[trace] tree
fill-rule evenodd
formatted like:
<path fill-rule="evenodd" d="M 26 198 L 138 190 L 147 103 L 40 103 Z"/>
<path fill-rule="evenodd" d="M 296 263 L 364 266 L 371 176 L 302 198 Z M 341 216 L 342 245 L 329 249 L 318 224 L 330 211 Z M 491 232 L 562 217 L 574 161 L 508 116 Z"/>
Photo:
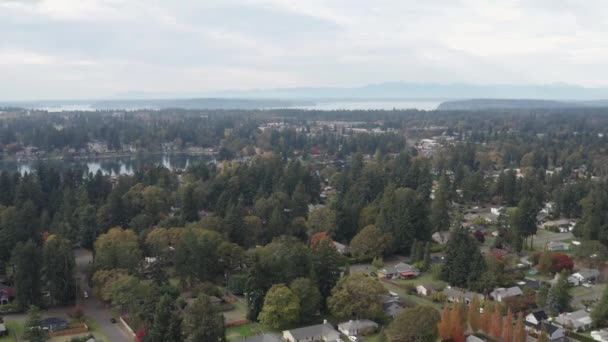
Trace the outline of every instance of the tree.
<path fill-rule="evenodd" d="M 159 300 L 156 306 L 154 317 L 150 328 L 145 340 L 148 342 L 178 342 L 183 341 L 181 329 L 181 324 L 182 320 L 180 316 L 176 311 L 174 304 L 174 299 L 165 293 Z"/>
<path fill-rule="evenodd" d="M 503 317 L 502 335 L 503 339 L 504 342 L 510 342 L 512 338 L 512 331 L 513 327 L 512 314 L 511 309 L 509 308 L 506 316 Z"/>
<path fill-rule="evenodd" d="M 481 314 L 480 321 L 480 326 L 481 330 L 488 334 L 490 334 L 491 330 L 492 319 L 493 309 L 490 303 L 489 302 L 485 302 L 484 304 L 483 311 Z"/>
<path fill-rule="evenodd" d="M 384 232 L 375 225 L 368 225 L 361 230 L 351 241 L 350 245 L 351 253 L 354 257 L 365 259 L 370 258 L 381 257 L 388 251 L 392 249 L 393 241 L 392 235 L 390 233 Z"/>
<path fill-rule="evenodd" d="M 76 283 L 74 278 L 75 258 L 72 249 L 71 241 L 52 235 L 47 240 L 43 249 L 43 265 L 42 269 L 46 283 L 46 287 L 49 291 L 51 300 L 55 304 L 67 304 L 71 303 L 75 300 L 76 292 Z"/>
<path fill-rule="evenodd" d="M 548 335 L 546 326 L 544 322 L 542 322 L 541 325 L 541 331 L 537 339 L 537 342 L 550 342 L 550 339 Z"/>
<path fill-rule="evenodd" d="M 450 313 L 451 333 L 451 337 L 452 341 L 457 342 L 464 342 L 465 340 L 461 312 L 458 307 L 453 307 Z"/>
<path fill-rule="evenodd" d="M 556 315 L 560 313 L 565 311 L 569 306 L 571 298 L 570 290 L 570 286 L 567 279 L 567 274 L 563 271 L 559 276 L 557 281 L 551 288 L 548 293 L 547 300 L 547 304 L 548 312 L 552 315 Z"/>
<path fill-rule="evenodd" d="M 501 312 L 500 305 L 495 305 L 494 310 L 491 317 L 491 335 L 497 339 L 501 338 L 502 330 L 502 316 Z"/>
<path fill-rule="evenodd" d="M 596 304 L 591 312 L 591 316 L 594 326 L 598 327 L 603 326 L 608 322 L 608 287 L 604 291 L 599 303 Z"/>
<path fill-rule="evenodd" d="M 300 301 L 297 295 L 292 292 L 285 284 L 277 284 L 272 286 L 265 296 L 263 308 L 258 317 L 258 320 L 263 324 L 273 329 L 278 329 L 297 322 L 299 320 L 300 310 Z"/>
<path fill-rule="evenodd" d="M 539 289 L 539 290 L 536 295 L 536 303 L 538 307 L 543 308 L 545 307 L 547 303 L 547 299 L 550 288 L 550 286 L 546 284 L 542 283 Z"/>
<path fill-rule="evenodd" d="M 39 305 L 41 302 L 41 282 L 42 255 L 41 251 L 35 243 L 31 240 L 26 243 L 18 243 L 13 250 L 10 264 L 13 264 L 13 276 L 15 284 L 15 292 L 17 305 L 21 308 L 26 308 L 32 305 Z"/>
<path fill-rule="evenodd" d="M 109 230 L 106 234 L 100 235 L 95 244 L 95 266 L 99 269 L 106 269 L 119 268 L 131 270 L 135 270 L 141 258 L 141 254 L 137 237 L 134 231 L 130 230 L 125 230 L 117 227 Z"/>
<path fill-rule="evenodd" d="M 468 322 L 469 324 L 471 329 L 474 333 L 479 331 L 481 327 L 480 306 L 479 300 L 476 295 L 470 304 L 468 308 Z"/>
<path fill-rule="evenodd" d="M 418 306 L 413 308 L 407 308 L 397 315 L 384 331 L 388 342 L 416 341 L 427 342 L 432 342 L 437 340 L 437 325 L 440 320 L 440 316 L 435 308 L 428 306 Z"/>
<path fill-rule="evenodd" d="M 525 329 L 524 318 L 523 313 L 519 312 L 517 320 L 513 331 L 513 342 L 526 342 L 526 337 L 527 335 Z"/>
<path fill-rule="evenodd" d="M 185 187 L 183 192 L 182 199 L 182 217 L 185 222 L 191 222 L 199 220 L 198 210 L 198 206 L 195 199 L 194 194 L 194 187 L 190 185 Z"/>
<path fill-rule="evenodd" d="M 311 320 L 317 313 L 319 309 L 321 297 L 317 285 L 313 281 L 308 278 L 298 278 L 291 282 L 290 287 L 291 291 L 299 298 L 300 308 L 299 316 L 300 322 L 305 322 Z"/>
<path fill-rule="evenodd" d="M 430 216 L 430 225 L 433 231 L 444 231 L 448 229 L 450 225 L 450 215 L 449 217 L 450 202 L 449 204 L 450 196 L 449 190 L 451 186 L 449 179 L 446 175 L 442 175 L 439 181 L 437 191 L 435 191 L 434 198 L 431 205 Z"/>
<path fill-rule="evenodd" d="M 28 312 L 26 320 L 24 325 L 24 329 L 23 338 L 28 341 L 33 342 L 43 342 L 48 340 L 47 332 L 42 329 L 41 322 L 41 317 L 40 310 L 35 306 L 30 306 Z"/>
<path fill-rule="evenodd" d="M 226 342 L 225 331 L 225 326 L 223 314 L 217 312 L 206 295 L 200 295 L 194 302 L 185 309 L 183 322 L 182 326 L 183 330 L 184 341 L 191 342 L 207 341 L 210 342 Z"/>
<path fill-rule="evenodd" d="M 450 240 L 447 245 L 445 258 L 446 262 L 442 269 L 442 279 L 454 286 L 469 287 L 479 280 L 486 268 L 485 261 L 479 249 L 477 241 L 463 228 L 457 228 L 452 232 Z"/>
<path fill-rule="evenodd" d="M 336 250 L 334 246 L 329 241 L 324 241 L 315 246 L 311 255 L 313 278 L 318 285 L 321 296 L 321 309 L 325 309 L 327 307 L 326 300 L 331 294 L 332 290 L 337 283 L 340 277 L 340 267 L 343 263 L 343 258 Z"/>
<path fill-rule="evenodd" d="M 451 320 L 450 311 L 448 307 L 448 304 L 446 303 L 441 313 L 440 320 L 437 324 L 437 326 L 438 334 L 441 340 L 446 340 L 450 339 L 452 335 L 450 318 Z"/>
<path fill-rule="evenodd" d="M 372 279 L 362 274 L 351 274 L 340 279 L 332 291 L 332 295 L 328 300 L 328 306 L 331 313 L 338 318 L 367 318 L 372 319 L 381 317 L 383 313 L 381 296 L 387 292 L 377 279 Z"/>

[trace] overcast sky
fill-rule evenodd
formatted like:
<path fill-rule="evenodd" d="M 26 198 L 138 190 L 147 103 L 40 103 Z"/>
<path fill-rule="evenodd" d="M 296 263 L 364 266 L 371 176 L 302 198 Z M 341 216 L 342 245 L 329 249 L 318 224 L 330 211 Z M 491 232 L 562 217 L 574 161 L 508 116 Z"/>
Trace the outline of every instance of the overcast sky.
<path fill-rule="evenodd" d="M 354 86 L 387 81 L 496 84 L 509 83 L 535 84 L 564 83 L 593 87 L 608 86 L 608 3 L 604 0 L 428 0 L 295 0 L 0 0 L 0 99 L 97 98 L 130 92 L 183 92 L 194 93 L 214 90 L 311 86 Z"/>

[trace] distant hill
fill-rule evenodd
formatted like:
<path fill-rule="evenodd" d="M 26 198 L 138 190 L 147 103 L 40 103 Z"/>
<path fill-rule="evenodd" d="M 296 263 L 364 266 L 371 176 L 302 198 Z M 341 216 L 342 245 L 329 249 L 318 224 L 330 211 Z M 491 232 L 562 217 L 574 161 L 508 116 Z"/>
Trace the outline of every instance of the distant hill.
<path fill-rule="evenodd" d="M 447 101 L 443 102 L 438 106 L 438 110 L 490 110 L 513 109 L 545 109 L 568 108 L 595 107 L 608 107 L 608 101 L 560 101 L 550 100 L 528 99 L 472 99 L 468 100 L 461 100 Z"/>

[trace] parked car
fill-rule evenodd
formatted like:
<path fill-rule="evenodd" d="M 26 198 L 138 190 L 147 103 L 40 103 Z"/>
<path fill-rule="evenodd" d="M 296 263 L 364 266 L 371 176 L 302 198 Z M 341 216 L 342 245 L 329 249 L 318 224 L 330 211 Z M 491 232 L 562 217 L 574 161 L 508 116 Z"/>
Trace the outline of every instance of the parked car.
<path fill-rule="evenodd" d="M 117 321 L 113 316 L 110 320 L 111 323 L 116 323 Z"/>
<path fill-rule="evenodd" d="M 348 336 L 349 340 L 353 342 L 358 342 L 360 341 L 358 337 L 354 336 Z"/>
<path fill-rule="evenodd" d="M 89 296 L 87 291 L 84 291 L 83 295 L 86 300 Z"/>

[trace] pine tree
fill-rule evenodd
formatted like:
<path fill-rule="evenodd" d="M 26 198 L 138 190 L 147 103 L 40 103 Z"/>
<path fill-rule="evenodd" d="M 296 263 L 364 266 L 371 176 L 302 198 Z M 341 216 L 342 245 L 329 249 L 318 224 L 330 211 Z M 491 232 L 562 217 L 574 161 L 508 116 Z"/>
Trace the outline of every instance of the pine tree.
<path fill-rule="evenodd" d="M 431 264 L 431 257 L 430 242 L 426 242 L 424 249 L 424 254 L 422 262 L 423 264 L 423 270 L 427 270 L 430 268 Z"/>
<path fill-rule="evenodd" d="M 559 276 L 557 281 L 551 288 L 548 293 L 547 298 L 547 304 L 548 312 L 552 315 L 556 315 L 566 310 L 569 306 L 571 298 L 569 291 L 570 286 L 567 279 L 567 274 L 564 270 Z"/>
<path fill-rule="evenodd" d="M 438 333 L 441 340 L 446 340 L 450 339 L 452 334 L 450 320 L 450 312 L 447 304 L 445 304 L 441 314 L 441 319 L 439 323 L 437 325 Z"/>
<path fill-rule="evenodd" d="M 410 261 L 412 264 L 417 262 L 420 261 L 416 259 L 418 254 L 418 250 L 417 250 L 419 245 L 417 240 L 415 238 L 412 244 L 412 247 L 410 251 Z"/>

